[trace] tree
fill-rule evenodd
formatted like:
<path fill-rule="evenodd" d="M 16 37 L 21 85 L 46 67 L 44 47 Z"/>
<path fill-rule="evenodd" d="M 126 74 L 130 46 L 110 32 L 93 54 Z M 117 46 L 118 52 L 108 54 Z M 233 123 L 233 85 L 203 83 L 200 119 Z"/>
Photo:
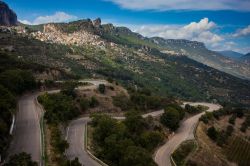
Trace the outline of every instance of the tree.
<path fill-rule="evenodd" d="M 185 109 L 186 109 L 188 113 L 192 114 L 196 114 L 202 111 L 202 110 L 201 106 L 198 106 L 197 108 L 188 104 L 185 105 Z"/>
<path fill-rule="evenodd" d="M 120 166 L 156 166 L 156 165 L 153 160 L 150 153 L 143 148 L 135 146 L 129 146 L 126 150 L 123 157 L 122 157 Z"/>
<path fill-rule="evenodd" d="M 218 145 L 222 147 L 226 142 L 228 137 L 228 135 L 224 132 L 226 131 L 221 130 L 223 131 L 218 132 L 218 135 L 216 140 L 217 144 Z"/>
<path fill-rule="evenodd" d="M 144 147 L 149 151 L 151 152 L 152 151 L 160 144 L 163 142 L 164 138 L 164 137 L 160 132 L 156 131 L 148 131 L 144 132 L 141 136 L 141 140 L 140 140 L 142 147 Z"/>
<path fill-rule="evenodd" d="M 31 156 L 29 154 L 22 152 L 22 153 L 14 155 L 10 157 L 8 162 L 5 164 L 3 165 L 6 166 L 38 166 L 38 164 L 36 162 L 32 161 Z"/>
<path fill-rule="evenodd" d="M 233 126 L 232 125 L 228 125 L 227 127 L 226 134 L 229 136 L 231 136 L 234 130 Z"/>
<path fill-rule="evenodd" d="M 57 144 L 57 148 L 59 152 L 59 153 L 63 154 L 66 150 L 67 149 L 69 148 L 69 143 L 65 140 L 60 140 Z"/>
<path fill-rule="evenodd" d="M 100 84 L 98 88 L 99 92 L 103 94 L 105 93 L 106 87 L 104 84 Z"/>
<path fill-rule="evenodd" d="M 235 121 L 237 117 L 234 113 L 229 119 L 229 123 L 233 125 L 235 124 Z"/>
<path fill-rule="evenodd" d="M 62 91 L 61 89 L 62 94 L 64 94 L 68 96 L 70 96 L 74 98 L 75 98 L 76 95 L 75 90 L 77 83 L 73 82 L 65 82 L 62 87 Z"/>
<path fill-rule="evenodd" d="M 80 100 L 80 106 L 83 111 L 85 111 L 89 108 L 89 104 L 90 105 L 88 100 L 83 98 L 81 99 Z"/>
<path fill-rule="evenodd" d="M 205 114 L 201 116 L 199 120 L 205 123 L 206 125 L 209 121 L 209 120 L 213 119 L 213 113 L 210 112 L 206 112 Z"/>
<path fill-rule="evenodd" d="M 171 107 L 169 108 L 167 108 L 162 115 L 160 119 L 161 123 L 167 127 L 168 127 L 173 131 L 175 131 L 179 126 L 180 119 L 180 115 L 178 111 L 175 109 Z"/>
<path fill-rule="evenodd" d="M 218 136 L 218 132 L 213 125 L 212 127 L 208 128 L 207 133 L 207 134 L 212 140 L 216 141 Z"/>
<path fill-rule="evenodd" d="M 19 70 L 8 70 L 0 74 L 0 84 L 1 84 L 12 92 L 12 93 L 19 94 L 23 93 L 25 90 L 29 90 L 35 88 L 36 84 L 35 80 L 31 72 L 27 71 Z"/>
<path fill-rule="evenodd" d="M 89 104 L 90 107 L 93 108 L 98 106 L 99 104 L 98 100 L 93 96 L 94 97 L 91 97 Z"/>
<path fill-rule="evenodd" d="M 139 134 L 143 132 L 145 130 L 146 126 L 145 122 L 141 115 L 136 111 L 130 111 L 126 113 L 126 118 L 124 122 L 124 123 L 126 126 L 128 130 L 131 134 Z"/>
<path fill-rule="evenodd" d="M 113 119 L 107 115 L 95 115 L 97 116 L 93 116 L 93 122 L 96 127 L 93 133 L 93 138 L 98 145 L 103 146 L 106 138 L 111 135 L 116 133 L 117 129 L 117 124 L 115 119 Z"/>

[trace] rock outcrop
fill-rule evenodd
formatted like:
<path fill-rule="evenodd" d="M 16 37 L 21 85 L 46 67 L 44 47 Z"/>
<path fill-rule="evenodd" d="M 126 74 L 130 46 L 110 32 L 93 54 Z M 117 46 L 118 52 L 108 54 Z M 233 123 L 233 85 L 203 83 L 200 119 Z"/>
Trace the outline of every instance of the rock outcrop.
<path fill-rule="evenodd" d="M 11 10 L 7 4 L 2 1 L 0 1 L 0 26 L 16 26 L 18 24 L 17 20 L 17 16 L 15 12 Z"/>
<path fill-rule="evenodd" d="M 102 26 L 101 25 L 101 20 L 102 19 L 98 18 L 94 20 L 93 21 L 93 26 L 98 27 Z"/>

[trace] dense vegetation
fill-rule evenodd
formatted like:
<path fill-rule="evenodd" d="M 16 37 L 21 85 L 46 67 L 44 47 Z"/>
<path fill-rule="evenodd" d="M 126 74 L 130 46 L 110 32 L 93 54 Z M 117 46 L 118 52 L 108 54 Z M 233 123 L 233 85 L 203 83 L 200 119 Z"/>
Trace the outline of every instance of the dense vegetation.
<path fill-rule="evenodd" d="M 184 118 L 185 114 L 184 109 L 183 110 L 180 106 L 176 105 L 171 105 L 167 107 L 166 106 L 166 110 L 165 108 L 163 115 L 162 113 L 161 119 L 160 119 L 162 124 L 169 128 L 173 131 L 176 131 L 174 130 L 178 129 L 180 121 Z"/>
<path fill-rule="evenodd" d="M 203 111 L 206 111 L 208 108 L 204 106 L 199 105 L 197 106 L 192 106 L 188 104 L 186 104 L 185 107 L 185 109 L 188 113 L 193 114 L 197 114 Z"/>
<path fill-rule="evenodd" d="M 29 154 L 22 152 L 24 153 L 17 154 L 12 156 L 11 155 L 9 160 L 8 162 L 3 165 L 5 166 L 38 166 L 38 164 L 37 163 L 32 161 L 31 156 Z"/>
<path fill-rule="evenodd" d="M 114 96 L 113 99 L 113 104 L 118 107 L 120 107 L 123 111 L 136 110 L 146 112 L 144 111 L 155 110 L 160 109 L 165 107 L 169 104 L 174 102 L 173 98 L 166 97 L 162 97 L 158 95 L 154 94 L 149 90 L 145 88 L 141 88 L 138 90 L 133 89 L 135 88 L 129 87 L 128 90 L 129 94 L 130 92 L 130 97 L 128 97 L 122 94 L 117 96 Z"/>
<path fill-rule="evenodd" d="M 70 120 L 71 120 L 79 115 L 79 113 L 78 109 L 74 106 L 74 102 L 73 98 L 62 93 L 53 94 L 49 94 L 45 93 L 44 95 L 40 96 L 39 95 L 38 101 L 43 105 L 45 110 L 46 110 L 44 117 L 45 118 L 47 123 L 50 124 L 56 124 L 65 123 Z"/>
<path fill-rule="evenodd" d="M 129 111 L 126 115 L 126 120 L 121 122 L 114 119 L 106 115 L 93 115 L 92 124 L 94 128 L 93 136 L 94 148 L 97 157 L 106 163 L 111 166 L 126 166 L 130 165 L 137 166 L 156 166 L 151 156 L 154 150 L 157 146 L 163 142 L 164 138 L 162 133 L 160 129 L 155 129 L 152 126 L 152 122 L 148 119 L 144 119 L 140 116 L 138 112 L 133 111 Z"/>

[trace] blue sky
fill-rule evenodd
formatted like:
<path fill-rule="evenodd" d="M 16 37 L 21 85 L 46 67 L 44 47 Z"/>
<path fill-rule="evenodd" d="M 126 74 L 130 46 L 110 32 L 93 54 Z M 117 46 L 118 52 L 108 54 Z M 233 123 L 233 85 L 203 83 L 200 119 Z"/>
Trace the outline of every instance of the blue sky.
<path fill-rule="evenodd" d="M 250 0 L 208 0 L 210 1 L 196 0 L 69 0 L 4 0 L 17 14 L 20 21 L 31 24 L 36 24 L 50 22 L 66 22 L 79 19 L 88 18 L 95 19 L 93 18 L 101 17 L 104 23 L 112 23 L 121 26 L 126 26 L 137 32 L 149 37 L 154 36 L 158 36 L 166 38 L 174 38 L 178 39 L 182 38 L 190 40 L 195 40 L 203 42 L 207 45 L 208 48 L 215 50 L 233 50 L 244 53 L 250 52 Z"/>

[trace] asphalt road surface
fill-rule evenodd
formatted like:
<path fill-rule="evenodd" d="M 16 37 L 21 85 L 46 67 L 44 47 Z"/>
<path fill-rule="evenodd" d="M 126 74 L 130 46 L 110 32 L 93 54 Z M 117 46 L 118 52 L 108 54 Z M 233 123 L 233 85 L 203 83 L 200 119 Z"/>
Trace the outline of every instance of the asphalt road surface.
<path fill-rule="evenodd" d="M 158 166 L 171 166 L 171 164 L 170 159 L 171 155 L 174 151 L 183 141 L 187 140 L 194 139 L 194 130 L 198 121 L 200 117 L 200 116 L 204 114 L 204 112 L 199 114 L 198 114 L 186 120 L 182 123 L 180 127 L 171 139 L 164 144 L 163 146 L 158 149 L 155 155 L 154 159 Z M 220 109 L 221 107 L 220 105 L 207 103 L 183 103 L 185 104 L 189 104 L 194 106 L 197 105 L 203 105 L 208 107 L 210 108 L 206 111 L 211 112 Z"/>
<path fill-rule="evenodd" d="M 18 104 L 19 109 L 16 115 L 16 121 L 14 125 L 13 135 L 13 139 L 8 150 L 9 156 L 23 152 L 25 152 L 29 154 L 31 154 L 32 159 L 40 164 L 41 164 L 41 147 L 40 128 L 39 121 L 41 113 L 42 110 L 35 104 L 35 100 L 37 96 L 38 93 L 33 93 L 35 94 L 30 94 L 22 96 L 19 101 Z"/>
<path fill-rule="evenodd" d="M 85 127 L 87 123 L 88 120 L 89 122 L 89 118 L 81 118 L 71 122 L 68 128 L 66 140 L 67 140 L 70 146 L 69 147 L 66 152 L 66 156 L 71 160 L 72 160 L 76 157 L 78 158 L 80 163 L 87 166 L 100 166 L 100 164 L 91 158 L 84 148 L 85 134 L 84 136 L 85 131 Z"/>
<path fill-rule="evenodd" d="M 13 139 L 8 150 L 8 156 L 9 156 L 23 152 L 25 152 L 31 155 L 33 161 L 39 162 L 37 163 L 42 166 L 41 151 L 41 140 L 40 119 L 43 110 L 36 103 L 36 99 L 39 94 L 40 93 L 30 93 L 32 94 L 27 94 L 21 97 L 18 102 L 18 110 L 16 115 L 16 119 L 13 130 Z M 100 84 L 106 84 L 108 83 L 104 80 L 82 80 L 79 82 L 87 82 L 93 84 L 89 86 L 84 86 L 84 88 L 95 88 Z M 49 93 L 57 93 L 61 91 L 59 90 L 52 90 L 54 91 L 49 91 Z"/>

